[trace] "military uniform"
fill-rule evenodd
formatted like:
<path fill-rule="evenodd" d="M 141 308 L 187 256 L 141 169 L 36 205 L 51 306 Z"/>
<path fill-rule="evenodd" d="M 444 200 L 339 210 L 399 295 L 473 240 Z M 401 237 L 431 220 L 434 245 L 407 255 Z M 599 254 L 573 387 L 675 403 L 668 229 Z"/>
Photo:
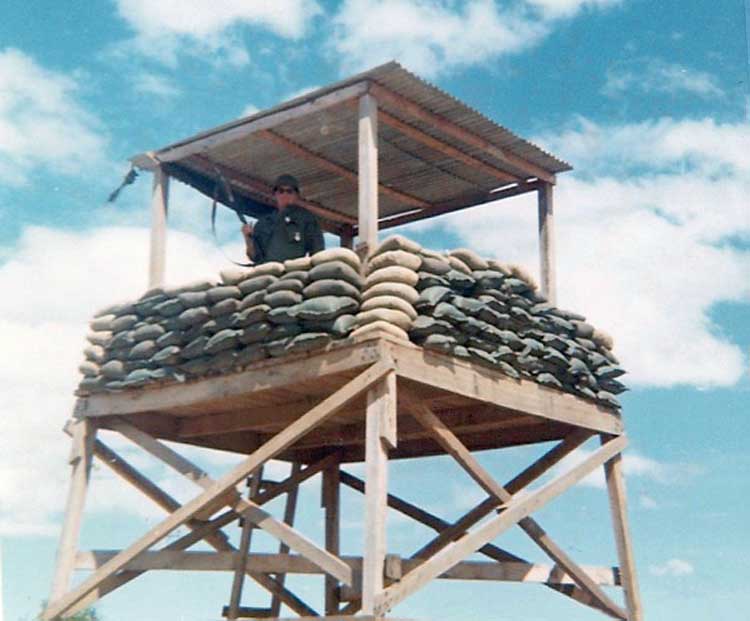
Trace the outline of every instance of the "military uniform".
<path fill-rule="evenodd" d="M 282 261 L 300 257 L 317 252 L 324 249 L 324 241 L 322 232 L 317 218 L 307 210 L 297 205 L 290 205 L 282 212 L 276 209 L 270 214 L 259 219 L 253 229 L 252 237 L 255 252 L 252 258 L 256 264 L 273 261 Z"/>

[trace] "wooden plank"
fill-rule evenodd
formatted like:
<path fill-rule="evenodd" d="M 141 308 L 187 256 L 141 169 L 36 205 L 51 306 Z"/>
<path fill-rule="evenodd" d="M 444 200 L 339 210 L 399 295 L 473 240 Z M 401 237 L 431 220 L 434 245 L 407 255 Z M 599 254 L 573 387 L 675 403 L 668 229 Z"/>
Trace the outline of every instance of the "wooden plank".
<path fill-rule="evenodd" d="M 117 394 L 94 394 L 81 401 L 80 411 L 86 416 L 106 416 L 157 411 L 195 405 L 202 403 L 220 402 L 225 399 L 283 387 L 300 382 L 311 381 L 322 376 L 363 368 L 380 359 L 382 354 L 376 342 L 371 341 L 358 343 L 346 343 L 322 353 L 294 356 L 264 361 L 252 365 L 242 372 L 151 389 L 129 391 Z"/>
<path fill-rule="evenodd" d="M 610 507 L 621 578 L 623 587 L 628 621 L 642 621 L 644 617 L 637 576 L 628 522 L 625 485 L 622 469 L 622 454 L 617 454 L 604 464 Z M 611 437 L 601 435 L 602 443 L 611 442 Z"/>
<path fill-rule="evenodd" d="M 368 389 L 371 384 L 379 380 L 392 369 L 392 363 L 381 363 L 373 365 L 309 412 L 267 442 L 250 456 L 213 484 L 208 489 L 155 526 L 127 549 L 109 562 L 69 593 L 50 605 L 44 614 L 44 621 L 48 621 L 60 615 L 98 586 L 101 582 L 121 569 L 131 560 L 167 536 L 211 502 L 222 495 L 250 473 L 259 465 L 273 458 L 317 425 L 323 422 L 352 399 Z"/>
<path fill-rule="evenodd" d="M 306 102 L 288 107 L 249 121 L 234 122 L 230 127 L 220 127 L 206 134 L 200 135 L 168 148 L 159 151 L 155 156 L 161 162 L 178 161 L 189 155 L 200 153 L 212 148 L 238 140 L 259 131 L 276 127 L 280 124 L 342 104 L 367 92 L 369 85 L 367 81 L 361 81 L 325 94 Z M 154 166 L 153 160 L 144 154 L 132 157 L 131 162 L 142 168 L 149 168 Z"/>
<path fill-rule="evenodd" d="M 388 347 L 397 366 L 397 376 L 519 412 L 592 430 L 616 435 L 622 433 L 623 427 L 618 415 L 611 411 L 573 396 L 528 380 L 514 380 L 497 371 L 449 356 L 407 344 L 397 344 L 389 342 Z"/>
<path fill-rule="evenodd" d="M 359 241 L 366 244 L 370 252 L 377 246 L 378 218 L 379 214 L 378 205 L 378 110 L 376 100 L 368 93 L 359 98 L 358 141 L 358 229 Z"/>
<path fill-rule="evenodd" d="M 346 566 L 335 556 L 328 553 L 310 540 L 263 510 L 252 500 L 243 500 L 235 489 L 231 489 L 219 498 L 244 517 L 292 548 L 308 557 L 326 571 L 348 585 L 351 581 L 351 576 Z M 136 444 L 204 489 L 209 490 L 216 482 L 202 470 L 167 446 L 127 423 L 119 421 L 113 424 L 114 428 Z M 249 537 L 249 532 L 243 531 L 243 537 Z M 236 576 L 242 576 L 238 568 Z"/>
<path fill-rule="evenodd" d="M 285 524 L 291 527 L 294 525 L 298 496 L 299 486 L 297 485 L 288 491 L 286 500 L 283 520 Z M 278 617 L 280 612 L 281 601 L 278 596 L 273 596 L 270 608 L 273 617 Z M 296 462 L 292 464 L 291 477 L 297 477 L 301 470 L 301 464 Z M 279 554 L 289 554 L 290 548 L 286 543 L 282 542 L 279 546 Z M 280 573 L 275 575 L 276 580 L 283 586 L 285 582 L 286 573 Z M 338 557 L 338 551 L 331 555 Z M 326 580 L 331 577 L 326 573 Z M 331 552 L 327 546 L 326 551 Z"/>
<path fill-rule="evenodd" d="M 166 234 L 169 188 L 169 178 L 161 166 L 154 169 L 151 205 L 151 223 L 149 268 L 148 289 L 163 286 L 165 279 L 166 253 Z"/>
<path fill-rule="evenodd" d="M 234 573 L 230 596 L 230 601 L 226 617 L 233 620 L 238 618 L 242 592 L 244 584 L 244 580 L 247 570 L 248 557 L 252 541 L 252 533 L 254 526 L 251 520 L 244 518 L 239 546 L 234 556 Z M 248 491 L 248 497 L 252 498 L 256 496 L 260 488 L 260 484 L 263 474 L 263 464 L 252 473 L 250 487 Z"/>
<path fill-rule="evenodd" d="M 512 561 L 498 562 L 462 561 L 442 574 L 437 579 L 537 583 L 571 586 L 575 583 L 572 578 L 556 566 Z M 127 570 L 153 571 L 233 572 L 233 554 L 228 552 L 186 551 L 148 551 L 127 566 Z M 310 575 L 322 575 L 321 570 L 303 557 L 294 555 L 263 553 L 254 553 L 251 558 L 256 570 L 263 573 L 280 573 Z M 76 570 L 95 570 L 117 554 L 118 550 L 94 550 L 78 553 L 76 557 Z M 606 567 L 584 566 L 586 573 L 601 586 L 620 586 L 619 574 L 616 568 Z M 347 556 L 342 558 L 356 575 L 362 568 L 362 557 Z M 411 571 L 420 566 L 424 559 L 402 559 L 402 570 Z M 344 590 L 346 600 L 354 594 L 351 588 Z"/>
<path fill-rule="evenodd" d="M 259 133 L 261 137 L 280 145 L 290 152 L 302 158 L 316 163 L 326 169 L 355 185 L 359 182 L 357 173 L 300 145 L 276 132 L 270 130 L 266 130 Z M 428 208 L 432 205 L 427 202 L 409 194 L 379 183 L 377 190 L 401 203 L 421 208 Z"/>
<path fill-rule="evenodd" d="M 322 486 L 322 503 L 325 513 L 325 526 L 324 533 L 326 550 L 338 556 L 340 555 L 340 463 L 334 463 L 323 471 Z M 339 583 L 332 577 L 326 574 L 325 581 L 325 614 L 329 615 L 338 613 L 340 604 L 339 589 Z"/>
<path fill-rule="evenodd" d="M 435 439 L 464 469 L 485 491 L 504 503 L 512 502 L 513 494 L 498 484 L 480 464 L 473 455 L 434 413 L 422 403 L 411 401 L 408 404 L 413 415 L 427 428 L 433 433 Z M 530 517 L 525 517 L 519 521 L 519 526 L 559 565 L 578 580 L 577 585 L 588 592 L 605 607 L 612 611 L 617 611 L 617 606 L 609 598 L 551 539 L 541 527 Z"/>
<path fill-rule="evenodd" d="M 386 521 L 388 474 L 388 449 L 395 440 L 396 399 L 395 392 L 395 374 L 391 373 L 369 389 L 367 395 L 365 442 L 365 522 L 363 547 L 364 561 L 362 572 L 362 614 L 372 614 L 375 610 L 375 603 L 383 588 L 384 563 L 387 550 L 386 545 Z"/>
<path fill-rule="evenodd" d="M 376 607 L 376 614 L 382 614 L 419 589 L 431 580 L 440 575 L 520 520 L 542 507 L 569 488 L 621 450 L 626 445 L 626 439 L 621 435 L 600 448 L 571 470 L 548 483 L 539 489 L 519 499 L 513 499 L 502 507 L 502 513 L 443 549 L 416 569 L 406 574 L 399 583 L 387 587 L 379 598 Z"/>
<path fill-rule="evenodd" d="M 553 186 L 548 183 L 542 183 L 539 188 L 538 195 L 538 226 L 540 261 L 541 294 L 552 304 L 556 304 L 556 266 L 555 247 Z"/>
<path fill-rule="evenodd" d="M 521 170 L 528 176 L 535 177 L 551 183 L 555 183 L 555 175 L 544 169 L 514 154 L 508 152 L 452 122 L 446 118 L 434 113 L 379 84 L 373 84 L 370 91 L 378 100 L 396 107 L 399 111 L 427 123 L 442 132 L 471 146 L 482 150 L 501 161 Z"/>
<path fill-rule="evenodd" d="M 55 570 L 50 598 L 50 602 L 54 602 L 62 597 L 68 589 L 74 566 L 86 496 L 90 479 L 93 451 L 96 430 L 91 421 L 80 419 L 68 423 L 68 429 L 72 435 L 72 442 L 70 463 L 72 467 L 64 520 L 57 551 Z"/>
<path fill-rule="evenodd" d="M 435 204 L 429 209 L 424 209 L 382 218 L 378 224 L 381 230 L 414 222 L 425 219 L 474 207 L 531 192 L 537 190 L 540 182 L 530 182 L 528 183 L 520 183 L 513 186 L 490 192 L 473 192 L 450 200 Z"/>

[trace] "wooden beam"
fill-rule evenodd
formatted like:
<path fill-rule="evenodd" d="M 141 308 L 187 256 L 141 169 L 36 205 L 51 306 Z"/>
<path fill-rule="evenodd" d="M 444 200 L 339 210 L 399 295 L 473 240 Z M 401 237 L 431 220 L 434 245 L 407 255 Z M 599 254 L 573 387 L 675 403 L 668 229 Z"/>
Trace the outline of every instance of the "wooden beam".
<path fill-rule="evenodd" d="M 335 463 L 324 470 L 322 480 L 322 503 L 325 513 L 325 530 L 324 534 L 326 550 L 338 556 L 340 555 L 340 475 L 340 463 Z M 338 613 L 340 604 L 339 589 L 339 584 L 333 577 L 326 575 L 325 580 L 325 614 L 329 615 Z"/>
<path fill-rule="evenodd" d="M 428 407 L 419 402 L 409 401 L 409 410 L 432 433 L 434 438 L 486 492 L 503 503 L 512 503 L 514 495 L 497 483 L 453 433 Z M 614 612 L 618 607 L 609 598 L 551 539 L 535 520 L 527 516 L 519 521 L 520 528 L 559 565 L 576 579 L 578 586 L 588 592 L 605 607 Z"/>
<path fill-rule="evenodd" d="M 361 81 L 320 95 L 302 103 L 285 104 L 279 109 L 270 111 L 263 116 L 250 120 L 239 120 L 196 136 L 156 152 L 153 156 L 161 162 L 179 161 L 186 157 L 244 138 L 258 131 L 274 128 L 283 123 L 342 104 L 367 92 L 370 84 L 366 81 Z M 142 168 L 153 168 L 153 159 L 146 154 L 131 157 L 131 162 Z"/>
<path fill-rule="evenodd" d="M 376 247 L 378 236 L 378 219 L 379 215 L 378 204 L 378 109 L 376 100 L 368 93 L 359 98 L 358 141 L 358 227 L 360 243 L 366 244 L 370 252 Z"/>
<path fill-rule="evenodd" d="M 537 583 L 571 586 L 574 581 L 556 566 L 521 562 L 498 562 L 462 561 L 439 576 L 438 579 Z M 232 572 L 233 553 L 223 552 L 189 551 L 148 551 L 128 565 L 128 570 L 147 571 L 161 571 Z M 252 561 L 258 571 L 264 573 L 280 573 L 310 575 L 321 575 L 320 569 L 301 556 L 263 553 L 253 553 Z M 77 553 L 76 569 L 95 570 L 117 554 L 118 550 L 95 550 Z M 605 586 L 619 586 L 619 575 L 615 568 L 586 566 L 584 571 L 599 584 Z M 361 571 L 363 561 L 361 557 L 347 556 L 342 558 L 356 575 Z M 417 568 L 424 559 L 404 559 L 401 564 L 404 570 L 411 571 Z M 346 600 L 353 595 L 350 587 L 344 590 Z"/>
<path fill-rule="evenodd" d="M 106 416 L 157 411 L 195 405 L 206 402 L 223 401 L 232 397 L 246 397 L 250 394 L 295 383 L 314 380 L 322 376 L 365 367 L 380 359 L 382 351 L 376 342 L 371 341 L 352 344 L 346 343 L 317 354 L 305 354 L 286 356 L 282 359 L 270 359 L 253 364 L 243 372 L 203 379 L 198 382 L 163 386 L 156 390 L 130 391 L 126 393 L 93 394 L 80 401 L 79 413 L 84 416 Z M 316 359 L 312 365 L 310 359 Z"/>
<path fill-rule="evenodd" d="M 633 551 L 630 536 L 626 502 L 626 497 L 621 454 L 617 454 L 604 464 L 609 500 L 615 540 L 619 563 L 621 579 L 624 592 L 628 621 L 642 621 L 644 617 L 640 595 Z M 601 435 L 602 443 L 611 442 L 611 437 Z"/>
<path fill-rule="evenodd" d="M 401 120 L 397 117 L 381 109 L 379 118 L 386 124 L 396 129 L 403 134 L 438 152 L 451 158 L 462 162 L 495 178 L 502 183 L 519 182 L 523 179 L 489 164 L 479 158 L 472 156 L 437 138 Z"/>
<path fill-rule="evenodd" d="M 389 342 L 389 348 L 397 366 L 397 375 L 404 378 L 508 409 L 592 430 L 616 435 L 622 433 L 623 427 L 619 415 L 612 411 L 557 390 L 543 386 L 531 380 L 514 380 L 497 371 L 450 356 L 408 344 L 398 345 Z"/>
<path fill-rule="evenodd" d="M 554 174 L 528 161 L 497 146 L 442 116 L 431 112 L 418 104 L 394 92 L 379 84 L 372 84 L 370 91 L 381 103 L 391 105 L 405 115 L 410 116 L 428 124 L 442 132 L 470 146 L 480 149 L 495 158 L 513 167 L 523 171 L 529 177 L 535 177 L 551 183 L 556 182 Z"/>
<path fill-rule="evenodd" d="M 169 177 L 161 166 L 154 169 L 151 205 L 151 223 L 149 268 L 148 289 L 163 286 L 165 279 L 166 253 L 166 232 L 169 194 Z"/>
<path fill-rule="evenodd" d="M 284 523 L 291 527 L 294 525 L 299 489 L 298 485 L 290 489 L 287 494 L 283 519 Z M 274 596 L 270 606 L 271 616 L 274 618 L 278 617 L 280 613 L 281 600 L 278 596 Z M 291 472 L 291 477 L 297 477 L 301 470 L 301 464 L 297 462 L 293 462 Z M 289 546 L 282 541 L 279 546 L 279 554 L 288 554 L 290 550 Z M 284 585 L 287 574 L 282 572 L 275 575 L 275 579 L 282 585 Z M 339 557 L 338 551 L 331 555 Z M 325 579 L 332 579 L 327 573 Z M 331 552 L 327 546 L 326 551 Z"/>
<path fill-rule="evenodd" d="M 539 182 L 535 181 L 527 183 L 521 183 L 513 186 L 490 192 L 471 193 L 443 202 L 434 204 L 431 208 L 414 211 L 381 219 L 379 226 L 381 230 L 414 222 L 474 207 L 538 190 Z"/>
<path fill-rule="evenodd" d="M 548 183 L 541 183 L 538 192 L 538 229 L 539 243 L 541 292 L 551 304 L 556 304 L 556 276 L 554 218 L 553 186 Z"/>
<path fill-rule="evenodd" d="M 621 436 L 598 449 L 585 460 L 568 472 L 556 478 L 534 492 L 517 499 L 512 499 L 501 507 L 502 513 L 443 549 L 416 569 L 406 574 L 399 583 L 386 587 L 376 606 L 376 614 L 383 614 L 395 605 L 493 539 L 501 533 L 532 513 L 540 509 L 624 448 L 626 441 L 625 436 Z"/>
<path fill-rule="evenodd" d="M 302 158 L 313 162 L 348 181 L 356 186 L 358 182 L 358 177 L 357 173 L 302 146 L 276 132 L 269 130 L 258 132 L 261 137 L 281 146 L 290 152 Z M 430 208 L 430 203 L 411 195 L 378 182 L 378 191 L 394 199 L 400 203 L 420 208 Z"/>
<path fill-rule="evenodd" d="M 74 566 L 86 496 L 89 484 L 96 430 L 91 421 L 80 419 L 68 423 L 67 428 L 72 435 L 70 462 L 72 472 L 66 505 L 65 516 L 58 546 L 50 603 L 60 599 L 68 589 Z"/>
<path fill-rule="evenodd" d="M 379 382 L 371 387 L 367 394 L 365 445 L 365 494 L 364 563 L 362 571 L 362 614 L 373 614 L 376 600 L 383 588 L 384 565 L 386 553 L 386 521 L 388 474 L 388 450 L 395 445 L 396 397 L 395 373 L 390 373 Z"/>
<path fill-rule="evenodd" d="M 261 464 L 273 458 L 287 448 L 317 425 L 323 422 L 351 400 L 369 388 L 371 384 L 379 380 L 392 369 L 392 363 L 380 362 L 369 368 L 284 430 L 272 438 L 196 498 L 184 505 L 130 546 L 70 592 L 48 607 L 44 614 L 44 621 L 49 621 L 62 614 L 93 590 L 103 581 L 123 568 L 128 562 L 160 541 L 182 525 L 210 503 L 225 493 Z"/>

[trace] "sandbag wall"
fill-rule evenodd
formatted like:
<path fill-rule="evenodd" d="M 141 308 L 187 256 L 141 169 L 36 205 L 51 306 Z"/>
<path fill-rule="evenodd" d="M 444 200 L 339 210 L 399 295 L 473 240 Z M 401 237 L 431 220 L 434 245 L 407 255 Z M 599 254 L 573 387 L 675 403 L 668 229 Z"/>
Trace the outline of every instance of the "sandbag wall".
<path fill-rule="evenodd" d="M 487 365 L 515 378 L 525 378 L 612 407 L 619 407 L 616 395 L 626 389 L 617 379 L 624 373 L 611 351 L 611 338 L 587 323 L 583 316 L 553 307 L 539 293 L 531 278 L 520 268 L 485 260 L 469 250 L 455 250 L 447 254 L 435 253 L 399 235 L 384 240 L 369 258 L 365 276 L 356 253 L 340 248 L 323 251 L 312 257 L 223 272 L 221 283 L 201 282 L 173 290 L 151 290 L 138 301 L 105 309 L 92 322 L 79 393 L 135 387 L 157 382 L 180 381 L 237 370 L 264 358 L 323 348 L 333 340 L 380 330 L 428 348 Z"/>

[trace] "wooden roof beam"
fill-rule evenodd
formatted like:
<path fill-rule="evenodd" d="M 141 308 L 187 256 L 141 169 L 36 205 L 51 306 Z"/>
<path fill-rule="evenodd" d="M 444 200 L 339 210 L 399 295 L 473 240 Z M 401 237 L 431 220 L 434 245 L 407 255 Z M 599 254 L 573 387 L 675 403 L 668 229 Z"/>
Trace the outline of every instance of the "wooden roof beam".
<path fill-rule="evenodd" d="M 370 88 L 370 92 L 382 103 L 391 105 L 407 114 L 431 125 L 443 132 L 467 144 L 480 149 L 508 164 L 523 171 L 530 177 L 535 177 L 550 183 L 555 184 L 555 175 L 544 169 L 518 156 L 508 152 L 440 115 L 436 114 L 392 91 L 374 82 Z"/>
<path fill-rule="evenodd" d="M 263 130 L 258 132 L 259 136 L 283 147 L 292 153 L 317 164 L 352 183 L 356 187 L 358 183 L 358 177 L 357 173 L 310 150 L 300 145 L 273 130 Z M 400 191 L 379 183 L 378 185 L 379 191 L 402 203 L 421 208 L 430 208 L 431 204 L 407 193 Z"/>
<path fill-rule="evenodd" d="M 434 205 L 428 209 L 411 212 L 383 219 L 378 223 L 381 230 L 457 211 L 515 196 L 539 190 L 541 182 L 533 181 L 534 182 L 523 183 L 493 192 L 468 194 L 446 202 Z"/>
<path fill-rule="evenodd" d="M 214 166 L 220 171 L 230 185 L 239 187 L 252 192 L 267 196 L 272 203 L 273 190 L 271 186 L 263 182 L 243 174 L 222 164 L 212 162 L 207 158 L 198 154 L 188 157 L 184 164 L 195 166 L 205 173 L 215 176 Z M 316 202 L 299 198 L 299 204 L 311 212 L 335 224 L 356 225 L 356 219 L 342 213 L 334 211 Z M 327 227 L 333 232 L 339 232 L 338 228 Z"/>

